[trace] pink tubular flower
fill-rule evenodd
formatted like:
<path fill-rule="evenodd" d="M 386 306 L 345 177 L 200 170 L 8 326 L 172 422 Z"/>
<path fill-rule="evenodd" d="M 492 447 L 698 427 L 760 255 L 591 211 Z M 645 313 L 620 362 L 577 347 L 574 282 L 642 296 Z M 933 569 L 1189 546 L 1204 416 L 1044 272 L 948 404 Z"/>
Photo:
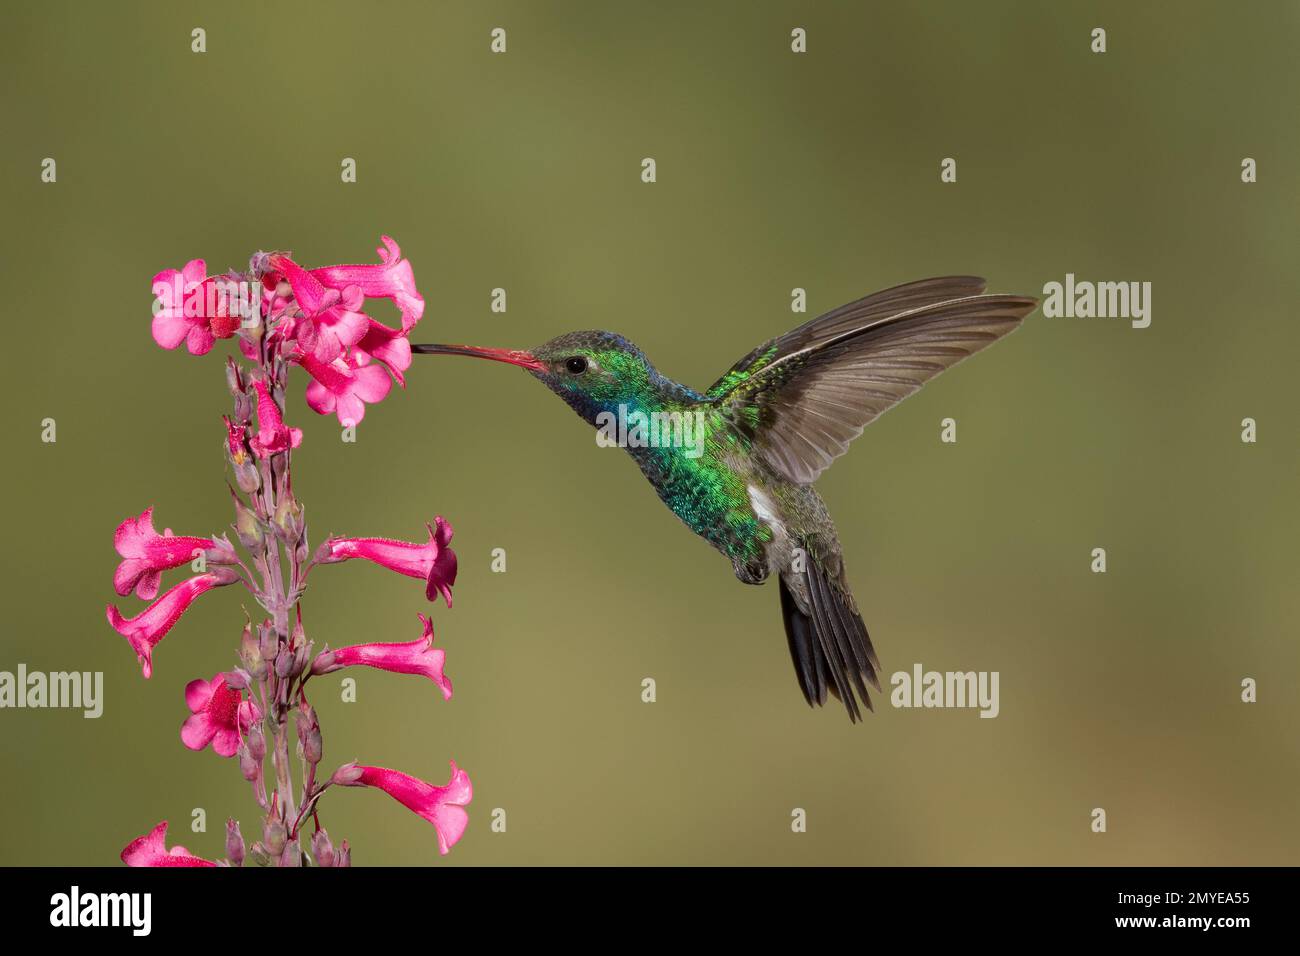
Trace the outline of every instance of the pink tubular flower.
<path fill-rule="evenodd" d="M 336 413 L 341 424 L 346 427 L 358 424 L 364 417 L 366 403 L 373 404 L 383 400 L 391 389 L 391 378 L 381 365 L 368 363 L 368 357 L 361 353 L 348 358 L 340 357 L 326 364 L 310 351 L 300 351 L 294 358 L 313 378 L 306 391 L 306 398 L 310 407 L 319 414 Z"/>
<path fill-rule="evenodd" d="M 377 359 L 387 365 L 400 385 L 404 387 L 404 372 L 411 366 L 412 354 L 409 340 L 402 331 L 390 328 L 370 318 L 368 330 L 355 347 L 356 351 Z"/>
<path fill-rule="evenodd" d="M 149 833 L 132 841 L 121 853 L 121 860 L 127 865 L 133 867 L 216 867 L 215 863 L 192 855 L 184 847 L 176 846 L 168 850 L 166 844 L 167 821 L 162 821 Z"/>
<path fill-rule="evenodd" d="M 427 616 L 419 614 L 424 629 L 422 637 L 415 641 L 403 643 L 373 643 L 354 645 L 323 652 L 313 664 L 312 673 L 318 675 L 332 672 L 347 666 L 364 665 L 396 673 L 425 676 L 438 685 L 446 701 L 452 698 L 452 684 L 444 674 L 445 650 L 433 647 L 434 636 L 432 622 Z"/>
<path fill-rule="evenodd" d="M 210 351 L 216 338 L 230 338 L 241 324 L 237 308 L 231 309 L 237 301 L 237 291 L 228 277 L 206 277 L 206 262 L 202 258 L 189 261 L 181 270 L 165 269 L 154 277 L 152 289 L 160 307 L 153 317 L 152 334 L 157 344 L 166 349 L 176 349 L 184 340 L 191 355 L 202 355 Z"/>
<path fill-rule="evenodd" d="M 455 553 L 449 546 L 453 533 L 451 525 L 438 515 L 433 526 L 426 524 L 430 538 L 424 545 L 381 538 L 330 538 L 325 542 L 326 556 L 318 559 L 326 563 L 358 558 L 369 560 L 398 573 L 426 580 L 426 598 L 432 602 L 440 592 L 450 609 L 452 602 L 451 586 L 456 582 L 457 560 Z"/>
<path fill-rule="evenodd" d="M 289 283 L 298 307 L 306 318 L 312 320 L 314 335 L 312 343 L 306 347 L 324 362 L 330 362 L 359 342 L 368 329 L 370 319 L 360 309 L 364 298 L 359 288 L 350 286 L 342 290 L 327 287 L 287 256 L 279 253 L 269 256 L 268 264 Z"/>
<path fill-rule="evenodd" d="M 257 396 L 257 409 L 258 433 L 249 444 L 254 454 L 262 458 L 299 446 L 302 440 L 302 431 L 296 428 L 285 426 L 278 406 L 271 396 L 264 382 L 259 381 L 252 384 Z"/>
<path fill-rule="evenodd" d="M 151 601 L 158 593 L 162 571 L 176 567 L 194 559 L 196 551 L 206 551 L 214 546 L 210 538 L 175 536 L 169 527 L 160 536 L 152 526 L 152 505 L 138 517 L 125 519 L 115 531 L 114 546 L 123 559 L 114 573 L 114 587 L 119 596 L 126 596 L 134 590 L 139 598 Z"/>
<path fill-rule="evenodd" d="M 324 285 L 341 291 L 350 286 L 357 286 L 366 298 L 389 298 L 398 306 L 402 316 L 402 333 L 408 332 L 421 318 L 424 310 L 424 300 L 416 288 L 410 263 L 402 257 L 398 243 L 388 236 L 381 236 L 382 246 L 377 249 L 381 264 L 357 265 L 336 265 L 311 270 L 311 275 Z"/>
<path fill-rule="evenodd" d="M 464 807 L 472 801 L 472 786 L 469 776 L 450 761 L 451 776 L 448 784 L 441 788 L 398 771 L 372 766 L 347 765 L 334 773 L 334 781 L 345 786 L 366 786 L 381 789 L 404 806 L 434 825 L 441 854 L 446 855 L 463 834 L 469 820 Z"/>
<path fill-rule="evenodd" d="M 217 673 L 210 682 L 199 679 L 190 682 L 185 689 L 185 700 L 192 713 L 184 722 L 181 729 L 181 739 L 187 748 L 198 751 L 211 744 L 215 753 L 223 757 L 233 756 L 238 750 L 242 733 L 246 733 L 250 725 L 261 718 L 260 711 L 252 700 L 243 700 L 242 693 L 227 686 L 225 673 Z"/>
<path fill-rule="evenodd" d="M 314 378 L 307 391 L 308 404 L 319 414 L 336 413 L 344 426 L 356 425 L 364 418 L 365 406 L 383 400 L 392 386 L 387 371 L 404 387 L 404 373 L 411 365 L 411 349 L 407 334 L 423 314 L 424 302 L 415 286 L 410 263 L 401 258 L 400 247 L 386 235 L 379 250 L 381 264 L 330 266 L 308 271 L 284 253 L 272 253 L 264 258 L 265 307 L 274 309 L 281 298 L 275 290 L 286 284 L 301 315 L 280 334 L 292 337 L 296 346 L 290 356 Z M 390 328 L 360 311 L 366 298 L 390 298 L 403 314 L 400 328 Z"/>
<path fill-rule="evenodd" d="M 115 605 L 106 605 L 108 622 L 127 639 L 141 663 L 144 677 L 148 679 L 152 673 L 151 651 L 170 630 L 197 597 L 211 588 L 227 585 L 238 579 L 237 573 L 229 569 L 221 568 L 198 575 L 176 585 L 133 618 L 124 618 Z"/>

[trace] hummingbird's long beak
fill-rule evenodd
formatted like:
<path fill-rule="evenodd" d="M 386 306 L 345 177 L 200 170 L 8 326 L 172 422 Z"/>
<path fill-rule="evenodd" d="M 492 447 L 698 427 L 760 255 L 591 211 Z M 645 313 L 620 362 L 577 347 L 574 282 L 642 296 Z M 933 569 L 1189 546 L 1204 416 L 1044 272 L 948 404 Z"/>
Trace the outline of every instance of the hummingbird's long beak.
<path fill-rule="evenodd" d="M 456 355 L 482 358 L 514 365 L 533 371 L 546 371 L 548 367 L 529 352 L 522 350 L 513 350 L 442 344 L 415 344 L 411 346 L 412 353 L 425 354 Z"/>

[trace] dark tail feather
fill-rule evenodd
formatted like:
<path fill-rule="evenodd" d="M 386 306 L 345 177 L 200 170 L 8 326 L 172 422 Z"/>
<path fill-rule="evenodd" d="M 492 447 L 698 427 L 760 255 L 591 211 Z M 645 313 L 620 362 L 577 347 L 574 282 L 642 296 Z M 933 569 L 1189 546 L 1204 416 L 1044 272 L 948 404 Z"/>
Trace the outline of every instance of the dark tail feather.
<path fill-rule="evenodd" d="M 803 695 L 810 705 L 823 705 L 828 691 L 844 704 L 851 720 L 855 722 L 861 719 L 860 705 L 873 710 L 867 690 L 868 683 L 880 691 L 878 676 L 879 664 L 865 627 L 849 596 L 840 583 L 832 580 L 818 563 L 810 561 L 810 566 L 803 574 L 808 596 L 809 614 L 802 611 L 782 575 L 780 579 L 781 604 L 790 651 Z"/>
<path fill-rule="evenodd" d="M 817 648 L 810 618 L 800 611 L 783 577 L 779 577 L 779 583 L 781 604 L 789 647 L 802 693 L 810 706 L 825 704 L 826 688 L 820 652 Z"/>

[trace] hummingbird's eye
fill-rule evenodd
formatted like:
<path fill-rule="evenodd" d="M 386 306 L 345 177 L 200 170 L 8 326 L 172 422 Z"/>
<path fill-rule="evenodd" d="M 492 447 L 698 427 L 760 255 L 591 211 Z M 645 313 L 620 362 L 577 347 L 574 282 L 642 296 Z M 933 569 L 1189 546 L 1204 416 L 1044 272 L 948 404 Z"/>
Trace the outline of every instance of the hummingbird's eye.
<path fill-rule="evenodd" d="M 581 374 L 586 371 L 588 363 L 584 357 L 578 356 L 567 358 L 565 365 L 568 372 L 576 375 Z"/>

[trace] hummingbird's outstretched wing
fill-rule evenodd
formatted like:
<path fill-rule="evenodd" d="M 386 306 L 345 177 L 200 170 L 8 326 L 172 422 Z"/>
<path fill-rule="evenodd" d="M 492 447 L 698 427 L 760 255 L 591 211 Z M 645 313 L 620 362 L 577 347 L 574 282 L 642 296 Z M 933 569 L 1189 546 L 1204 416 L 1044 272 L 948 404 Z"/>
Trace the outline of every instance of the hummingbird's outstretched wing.
<path fill-rule="evenodd" d="M 972 277 L 926 279 L 880 292 L 821 316 L 753 350 L 712 386 L 706 394 L 730 426 L 744 435 L 771 468 L 792 482 L 811 484 L 875 418 L 919 389 L 929 379 L 1015 329 L 1038 304 L 1034 298 L 1010 295 L 981 295 L 985 280 Z"/>

